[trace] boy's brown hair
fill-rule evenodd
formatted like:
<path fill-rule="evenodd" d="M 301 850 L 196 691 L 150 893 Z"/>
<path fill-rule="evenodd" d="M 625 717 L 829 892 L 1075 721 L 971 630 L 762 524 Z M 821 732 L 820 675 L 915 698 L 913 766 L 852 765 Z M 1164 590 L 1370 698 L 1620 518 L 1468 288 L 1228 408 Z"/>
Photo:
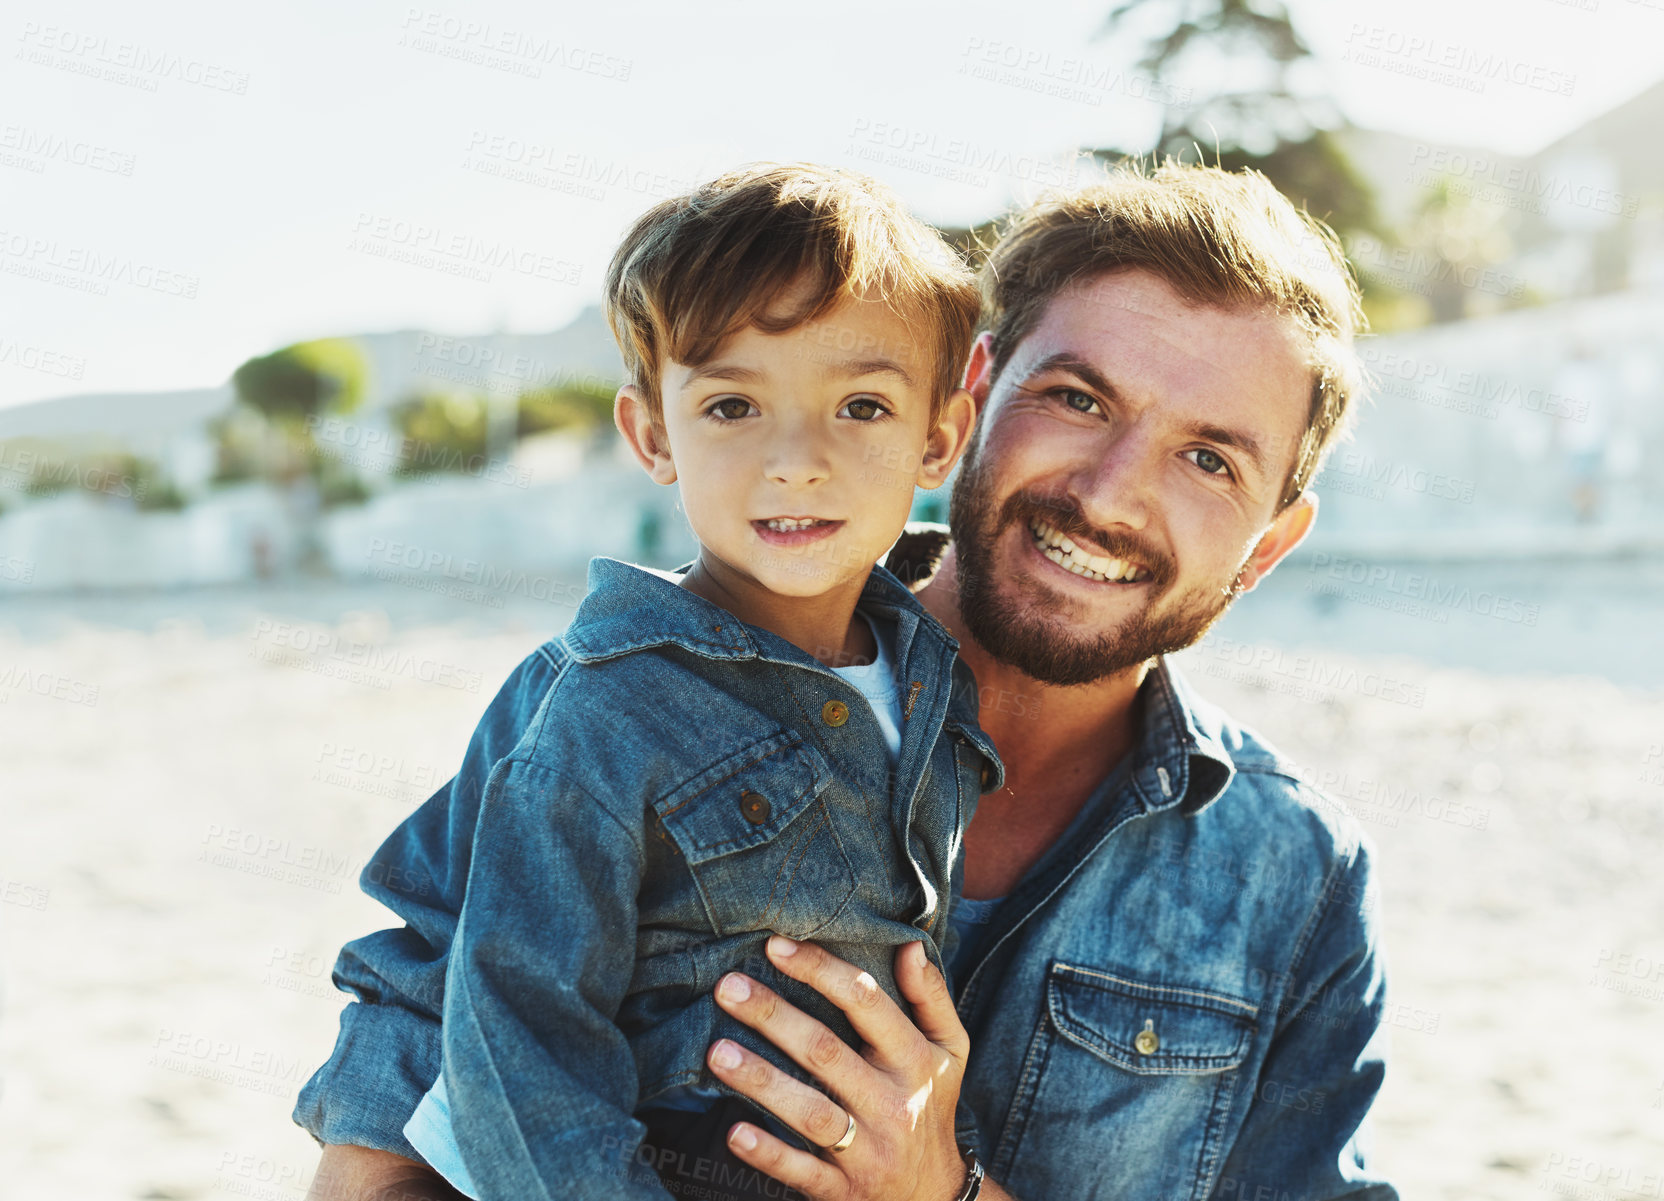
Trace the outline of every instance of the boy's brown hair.
<path fill-rule="evenodd" d="M 1260 173 L 1169 162 L 1146 174 L 1135 165 L 1123 165 L 1105 182 L 1051 197 L 1013 216 L 983 267 L 981 282 L 992 347 L 992 373 L 996 378 L 1057 293 L 1075 282 L 1118 270 L 1143 269 L 1161 278 L 1192 304 L 1220 307 L 1264 307 L 1293 317 L 1306 339 L 1313 381 L 1308 419 L 1277 507 L 1279 512 L 1295 501 L 1318 472 L 1325 454 L 1343 434 L 1363 385 L 1363 371 L 1352 341 L 1364 324 L 1359 291 L 1334 232 L 1294 206 Z"/>
<path fill-rule="evenodd" d="M 881 299 L 932 343 L 932 421 L 960 381 L 976 328 L 979 301 L 974 274 L 936 231 L 910 214 L 887 187 L 862 174 L 808 164 L 759 164 L 733 171 L 651 209 L 636 221 L 613 256 L 606 278 L 605 312 L 631 382 L 642 390 L 656 426 L 662 422 L 661 361 L 699 366 L 713 357 L 726 337 L 752 325 L 768 333 L 786 332 L 821 316 L 847 294 Z M 800 301 L 782 314 L 777 307 L 801 280 L 808 283 Z"/>

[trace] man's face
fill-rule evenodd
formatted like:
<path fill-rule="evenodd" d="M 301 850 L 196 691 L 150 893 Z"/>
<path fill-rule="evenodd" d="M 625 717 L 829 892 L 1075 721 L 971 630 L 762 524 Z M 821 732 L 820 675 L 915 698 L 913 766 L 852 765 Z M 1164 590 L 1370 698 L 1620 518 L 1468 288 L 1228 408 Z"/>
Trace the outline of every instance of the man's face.
<path fill-rule="evenodd" d="M 979 435 L 954 491 L 951 513 L 963 618 L 985 651 L 1038 679 L 1055 684 L 1089 683 L 1191 644 L 1294 543 L 1268 557 L 1263 544 L 1309 414 L 1311 372 L 1294 322 L 1274 313 L 1189 306 L 1166 282 L 1144 271 L 1122 271 L 1078 283 L 1059 293 L 992 382 L 985 338 L 973 355 L 969 384 L 983 407 Z"/>

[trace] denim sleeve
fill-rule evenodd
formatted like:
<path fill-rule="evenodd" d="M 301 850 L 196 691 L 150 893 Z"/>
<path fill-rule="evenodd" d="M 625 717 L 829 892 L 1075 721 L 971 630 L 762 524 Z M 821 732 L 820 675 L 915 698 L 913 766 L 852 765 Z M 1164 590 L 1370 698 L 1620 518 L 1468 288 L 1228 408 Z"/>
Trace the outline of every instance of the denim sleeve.
<path fill-rule="evenodd" d="M 408 924 L 353 940 L 343 947 L 333 972 L 334 984 L 357 999 L 343 1008 L 335 1051 L 302 1088 L 292 1118 L 322 1144 L 355 1145 L 421 1159 L 402 1131 L 423 1096 L 438 1077 L 441 1061 L 440 1022 L 447 957 L 461 909 L 481 797 L 494 764 L 511 753 L 556 676 L 555 663 L 541 650 L 522 661 L 493 700 L 474 731 L 458 774 L 394 830 L 365 866 L 359 886 Z"/>
<path fill-rule="evenodd" d="M 483 1197 L 612 1201 L 668 1197 L 654 1173 L 633 1165 L 645 1127 L 632 1116 L 640 1092 L 634 1056 L 615 1018 L 634 971 L 638 889 L 644 860 L 639 821 L 629 826 L 595 798 L 543 766 L 512 760 L 499 765 L 481 807 L 468 890 L 448 975 L 443 1028 L 445 1077 L 458 1144 Z"/>
<path fill-rule="evenodd" d="M 1386 1050 L 1384 972 L 1378 940 L 1379 888 L 1371 876 L 1367 849 L 1360 846 L 1349 860 L 1339 864 L 1325 888 L 1303 949 L 1298 952 L 1272 1044 L 1253 1091 L 1248 1114 L 1211 1196 L 1226 1201 L 1262 1195 L 1306 1200 L 1347 1198 L 1359 1201 L 1396 1201 L 1398 1192 L 1365 1162 L 1364 1121 L 1384 1078 Z"/>

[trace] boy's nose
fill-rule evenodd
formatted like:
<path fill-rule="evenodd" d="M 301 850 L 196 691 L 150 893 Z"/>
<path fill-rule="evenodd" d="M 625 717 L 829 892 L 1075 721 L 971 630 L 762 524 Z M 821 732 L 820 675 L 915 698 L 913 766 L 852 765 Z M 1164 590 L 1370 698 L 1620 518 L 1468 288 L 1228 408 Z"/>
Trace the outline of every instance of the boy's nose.
<path fill-rule="evenodd" d="M 790 486 L 799 487 L 821 482 L 829 478 L 831 471 L 831 458 L 821 440 L 806 432 L 783 433 L 772 442 L 765 468 L 766 474 L 771 481 Z"/>

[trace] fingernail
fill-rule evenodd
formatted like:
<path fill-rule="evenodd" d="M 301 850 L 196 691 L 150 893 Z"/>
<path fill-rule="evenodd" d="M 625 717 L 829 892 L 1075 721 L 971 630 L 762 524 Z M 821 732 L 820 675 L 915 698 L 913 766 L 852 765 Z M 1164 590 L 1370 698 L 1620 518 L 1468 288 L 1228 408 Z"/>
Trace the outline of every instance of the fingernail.
<path fill-rule="evenodd" d="M 770 948 L 778 957 L 785 958 L 794 955 L 799 945 L 791 939 L 778 935 L 772 935 L 769 941 Z"/>
<path fill-rule="evenodd" d="M 738 1125 L 731 1136 L 731 1141 L 734 1146 L 742 1150 L 753 1150 L 757 1144 L 757 1138 L 755 1133 L 749 1126 Z"/>
<path fill-rule="evenodd" d="M 741 1057 L 738 1047 L 728 1040 L 720 1040 L 714 1045 L 711 1055 L 711 1061 L 713 1066 L 724 1069 L 731 1069 L 737 1067 L 741 1061 Z"/>
<path fill-rule="evenodd" d="M 749 981 L 742 975 L 735 973 L 731 973 L 722 980 L 720 987 L 720 991 L 723 998 L 730 1001 L 739 1002 L 745 1001 L 750 995 L 751 991 Z"/>

